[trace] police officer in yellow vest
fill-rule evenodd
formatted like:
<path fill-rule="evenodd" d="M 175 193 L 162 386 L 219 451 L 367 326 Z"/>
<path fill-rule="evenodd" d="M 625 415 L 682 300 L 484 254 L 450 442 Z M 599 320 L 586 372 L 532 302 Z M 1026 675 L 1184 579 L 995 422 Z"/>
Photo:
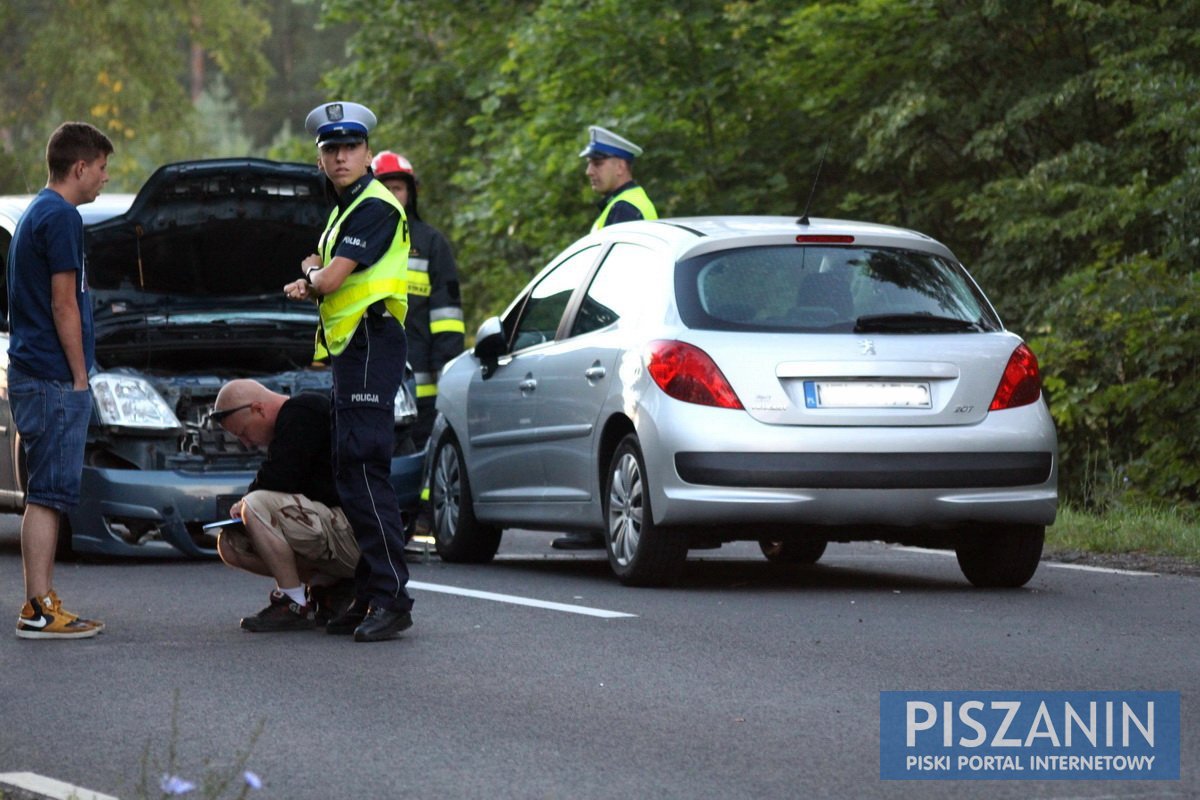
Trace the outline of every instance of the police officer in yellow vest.
<path fill-rule="evenodd" d="M 394 400 L 405 371 L 407 347 L 403 323 L 407 312 L 406 275 L 410 242 L 404 208 L 371 173 L 368 135 L 377 118 L 366 106 L 345 101 L 321 104 L 306 117 L 306 130 L 315 137 L 319 153 L 318 165 L 335 191 L 336 201 L 316 252 L 302 261 L 303 278 L 285 286 L 285 294 L 296 299 L 315 298 L 319 304 L 318 356 L 328 352 L 333 375 L 332 432 L 335 481 L 342 507 L 353 529 L 361 554 L 355 573 L 355 600 L 346 612 L 327 623 L 327 633 L 354 634 L 354 641 L 376 641 L 393 638 L 411 626 L 412 600 L 406 590 L 408 572 L 403 555 L 404 537 L 401 513 L 389 476 L 394 443 Z"/>
<path fill-rule="evenodd" d="M 655 208 L 643 188 L 633 181 L 633 160 L 644 152 L 638 145 L 602 127 L 589 126 L 589 142 L 579 155 L 588 161 L 586 172 L 592 189 L 602 196 L 600 215 L 592 226 L 593 231 L 617 223 L 644 219 L 653 220 L 658 218 Z"/>
<path fill-rule="evenodd" d="M 633 160 L 643 152 L 641 147 L 611 131 L 599 126 L 589 126 L 589 142 L 579 155 L 587 160 L 586 174 L 593 190 L 603 196 L 600 202 L 601 212 L 592 227 L 592 232 L 617 223 L 639 220 L 653 220 L 658 218 L 656 210 L 643 188 L 633 180 Z M 563 550 L 586 550 L 603 548 L 605 544 L 601 536 L 590 533 L 571 533 L 552 540 L 552 547 Z"/>
<path fill-rule="evenodd" d="M 422 219 L 418 206 L 418 180 L 412 164 L 404 155 L 387 150 L 375 154 L 371 164 L 373 174 L 404 206 L 409 225 L 411 244 L 408 266 L 408 288 L 409 310 L 405 325 L 408 344 L 408 361 L 415 372 L 418 418 L 411 431 L 413 442 L 419 448 L 424 448 L 432 429 L 436 415 L 437 382 L 443 366 L 464 350 L 465 328 L 457 265 L 449 242 L 437 228 Z"/>

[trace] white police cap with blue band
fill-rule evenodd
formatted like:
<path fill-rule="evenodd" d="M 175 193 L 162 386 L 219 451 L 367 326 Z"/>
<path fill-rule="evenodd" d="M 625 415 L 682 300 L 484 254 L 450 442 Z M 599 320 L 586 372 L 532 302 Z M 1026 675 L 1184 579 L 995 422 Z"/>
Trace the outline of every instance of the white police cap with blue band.
<path fill-rule="evenodd" d="M 375 125 L 377 121 L 375 114 L 367 107 L 357 103 L 342 101 L 336 101 L 322 104 L 311 111 L 306 118 L 305 125 L 307 132 L 314 136 L 318 145 L 326 143 L 349 143 L 367 140 L 369 132 Z"/>
<path fill-rule="evenodd" d="M 613 156 L 631 161 L 643 153 L 643 149 L 630 141 L 602 127 L 596 126 L 589 126 L 589 143 L 580 153 L 580 157 Z"/>

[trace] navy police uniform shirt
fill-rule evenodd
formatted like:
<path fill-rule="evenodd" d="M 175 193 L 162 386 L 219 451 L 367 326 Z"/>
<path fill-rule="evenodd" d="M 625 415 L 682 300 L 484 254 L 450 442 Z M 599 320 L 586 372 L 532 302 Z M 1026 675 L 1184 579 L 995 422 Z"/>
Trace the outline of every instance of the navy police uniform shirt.
<path fill-rule="evenodd" d="M 645 218 L 642 213 L 634 204 L 620 200 L 614 204 L 605 221 L 605 227 L 624 222 L 637 221 Z M 597 205 L 602 212 L 612 198 L 637 185 L 635 181 L 629 181 L 604 197 Z"/>
<path fill-rule="evenodd" d="M 382 200 L 372 197 L 363 201 L 341 225 L 338 242 L 334 245 L 333 254 L 358 262 L 354 272 L 365 270 L 380 260 L 389 248 L 401 221 L 400 212 L 394 207 Z M 343 212 L 374 177 L 367 173 L 338 196 L 338 209 Z"/>

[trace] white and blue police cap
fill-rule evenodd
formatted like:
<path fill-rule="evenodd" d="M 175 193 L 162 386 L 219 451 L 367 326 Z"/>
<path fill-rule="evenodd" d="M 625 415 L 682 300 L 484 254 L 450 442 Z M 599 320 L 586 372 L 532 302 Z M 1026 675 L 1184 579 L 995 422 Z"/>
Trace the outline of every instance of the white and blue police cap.
<path fill-rule="evenodd" d="M 589 142 L 579 155 L 586 158 L 599 157 L 616 157 L 631 161 L 643 153 L 643 149 L 629 140 L 602 127 L 596 126 L 589 126 Z"/>
<path fill-rule="evenodd" d="M 346 101 L 336 101 L 323 104 L 313 109 L 306 118 L 305 125 L 307 132 L 315 137 L 317 145 L 328 143 L 342 144 L 366 141 L 370 132 L 376 124 L 377 118 L 369 108 L 360 104 Z"/>

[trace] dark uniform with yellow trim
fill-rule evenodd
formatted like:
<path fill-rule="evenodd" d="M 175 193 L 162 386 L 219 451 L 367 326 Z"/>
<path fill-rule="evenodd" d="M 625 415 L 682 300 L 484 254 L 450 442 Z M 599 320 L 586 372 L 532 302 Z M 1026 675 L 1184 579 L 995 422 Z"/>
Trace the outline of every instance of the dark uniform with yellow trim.
<path fill-rule="evenodd" d="M 404 155 L 383 149 L 374 156 L 371 166 L 376 178 L 396 192 L 396 180 L 405 186 L 404 192 L 395 194 L 403 201 L 411 233 L 411 245 L 408 267 L 409 312 L 405 324 L 409 347 L 409 362 L 415 373 L 418 418 L 410 434 L 417 448 L 425 447 L 436 416 L 437 383 L 444 365 L 464 350 L 465 330 L 457 266 L 449 243 L 438 229 L 422 220 L 418 208 L 418 180 L 413 165 Z"/>
<path fill-rule="evenodd" d="M 409 343 L 409 361 L 415 373 L 419 416 L 412 432 L 413 439 L 418 448 L 423 447 L 431 431 L 436 413 L 435 406 L 438 380 L 443 366 L 464 350 L 465 331 L 457 268 L 449 243 L 439 231 L 416 216 L 413 201 L 409 200 L 411 241 L 408 268 L 409 311 L 406 326 Z"/>

